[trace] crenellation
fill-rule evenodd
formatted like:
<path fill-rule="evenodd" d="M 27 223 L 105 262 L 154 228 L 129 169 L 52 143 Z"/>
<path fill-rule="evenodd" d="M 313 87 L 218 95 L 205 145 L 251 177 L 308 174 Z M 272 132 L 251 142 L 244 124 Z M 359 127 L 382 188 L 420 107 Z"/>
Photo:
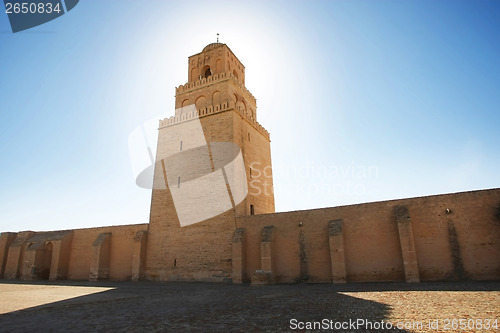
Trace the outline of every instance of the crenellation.
<path fill-rule="evenodd" d="M 245 94 L 246 95 L 245 97 L 249 98 L 253 103 L 254 104 L 256 103 L 256 99 L 245 86 L 241 81 L 239 81 L 237 77 L 236 77 L 231 73 L 229 73 L 229 76 L 232 81 L 239 87 L 240 87 Z"/>
<path fill-rule="evenodd" d="M 262 134 L 270 141 L 270 136 L 268 131 L 259 123 L 253 118 L 252 118 L 247 110 L 235 109 L 235 104 L 231 101 L 226 101 L 220 104 L 212 105 L 184 114 L 176 116 L 172 116 L 159 121 L 159 129 L 170 126 L 178 124 L 183 122 L 192 120 L 194 118 L 200 118 L 214 114 L 227 111 L 234 110 L 243 118 L 245 119 Z"/>
<path fill-rule="evenodd" d="M 240 80 L 236 77 L 230 72 L 226 72 L 207 77 L 190 83 L 189 82 L 179 86 L 176 90 L 176 94 L 181 94 L 190 92 L 197 89 L 203 88 L 207 86 L 215 83 L 219 83 L 223 81 L 229 81 L 233 82 L 236 86 L 240 88 L 246 98 L 254 104 L 256 103 L 256 99 Z"/>

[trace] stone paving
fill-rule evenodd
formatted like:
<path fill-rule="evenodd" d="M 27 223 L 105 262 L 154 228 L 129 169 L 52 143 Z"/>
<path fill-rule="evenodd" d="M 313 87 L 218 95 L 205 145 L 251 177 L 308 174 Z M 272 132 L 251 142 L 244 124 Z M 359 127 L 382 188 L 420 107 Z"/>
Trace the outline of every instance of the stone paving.
<path fill-rule="evenodd" d="M 76 282 L 72 281 L 56 282 L 39 281 L 33 282 L 0 281 L 0 332 L 264 332 L 317 331 L 313 328 L 328 328 L 323 331 L 358 332 L 500 332 L 490 321 L 490 329 L 485 329 L 487 319 L 500 321 L 500 282 L 440 283 L 407 284 L 403 283 L 374 283 L 341 285 L 313 284 L 277 285 L 261 287 L 241 285 L 205 283 L 105 282 Z"/>

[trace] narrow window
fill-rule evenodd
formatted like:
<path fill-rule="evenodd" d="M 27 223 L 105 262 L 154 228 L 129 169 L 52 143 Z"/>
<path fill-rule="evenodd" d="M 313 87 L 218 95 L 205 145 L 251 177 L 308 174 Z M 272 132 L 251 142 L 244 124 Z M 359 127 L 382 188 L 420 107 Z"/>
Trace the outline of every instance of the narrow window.
<path fill-rule="evenodd" d="M 180 178 L 181 178 L 179 175 L 178 180 L 178 188 L 180 188 Z"/>
<path fill-rule="evenodd" d="M 176 259 L 174 259 L 174 267 L 176 267 Z"/>
<path fill-rule="evenodd" d="M 183 141 L 180 141 L 180 151 L 182 151 L 183 143 Z"/>
<path fill-rule="evenodd" d="M 250 141 L 250 133 L 248 133 L 248 141 Z"/>
<path fill-rule="evenodd" d="M 254 205 L 250 205 L 250 215 L 254 215 L 255 211 L 254 213 Z"/>
<path fill-rule="evenodd" d="M 250 178 L 252 178 L 252 168 L 251 167 L 249 168 Z"/>

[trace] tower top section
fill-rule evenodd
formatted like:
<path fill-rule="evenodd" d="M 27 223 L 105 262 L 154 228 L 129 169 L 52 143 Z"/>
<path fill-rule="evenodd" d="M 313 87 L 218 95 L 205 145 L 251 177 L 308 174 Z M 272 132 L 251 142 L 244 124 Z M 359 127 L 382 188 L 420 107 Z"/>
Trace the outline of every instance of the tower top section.
<path fill-rule="evenodd" d="M 213 43 L 209 44 L 203 48 L 202 52 L 205 52 L 216 48 L 222 46 L 226 46 L 227 48 L 227 45 L 222 43 L 216 42 L 217 43 Z"/>
<path fill-rule="evenodd" d="M 243 65 L 226 44 L 217 42 L 206 45 L 200 53 L 193 55 L 188 58 L 188 83 L 191 83 L 213 75 L 224 73 L 230 73 L 239 81 L 244 84 L 245 82 L 245 68 Z"/>

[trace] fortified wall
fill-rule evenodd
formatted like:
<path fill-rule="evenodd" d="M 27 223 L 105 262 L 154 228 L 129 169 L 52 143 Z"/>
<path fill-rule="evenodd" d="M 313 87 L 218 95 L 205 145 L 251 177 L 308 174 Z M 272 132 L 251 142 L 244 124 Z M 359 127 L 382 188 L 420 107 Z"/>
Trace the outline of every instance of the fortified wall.
<path fill-rule="evenodd" d="M 290 283 L 302 281 L 317 283 L 331 283 L 381 281 L 405 281 L 410 282 L 431 281 L 478 280 L 500 280 L 500 189 L 485 190 L 378 202 L 319 209 L 241 217 L 236 218 L 237 227 L 233 239 L 233 282 L 274 283 Z"/>
<path fill-rule="evenodd" d="M 34 280 L 42 279 L 57 280 L 65 279 L 72 280 L 139 280 L 143 274 L 147 236 L 147 224 L 115 226 L 45 232 L 37 232 L 27 231 L 16 233 L 7 232 L 0 235 L 0 278 L 9 279 Z"/>
<path fill-rule="evenodd" d="M 200 235 L 203 226 L 197 224 L 182 228 L 182 232 L 196 237 L 197 242 L 176 244 L 177 240 L 173 238 L 174 245 L 203 258 L 203 254 L 220 254 L 222 248 L 223 257 L 212 256 L 212 261 L 203 259 L 193 262 L 169 263 L 177 273 L 164 279 L 149 277 L 158 280 L 197 280 L 260 284 L 305 282 L 316 283 L 332 283 L 383 281 L 413 281 L 500 280 L 500 189 L 486 190 L 395 200 L 301 211 L 234 217 L 230 236 L 223 232 L 219 234 L 219 242 L 213 242 L 211 234 Z M 140 224 L 49 232 L 36 232 L 2 233 L 0 237 L 0 277 L 5 279 L 138 280 L 145 277 L 147 224 Z M 164 254 L 169 249 L 157 249 Z M 217 218 L 229 217 L 223 214 Z M 175 237 L 184 238 L 177 233 Z"/>

